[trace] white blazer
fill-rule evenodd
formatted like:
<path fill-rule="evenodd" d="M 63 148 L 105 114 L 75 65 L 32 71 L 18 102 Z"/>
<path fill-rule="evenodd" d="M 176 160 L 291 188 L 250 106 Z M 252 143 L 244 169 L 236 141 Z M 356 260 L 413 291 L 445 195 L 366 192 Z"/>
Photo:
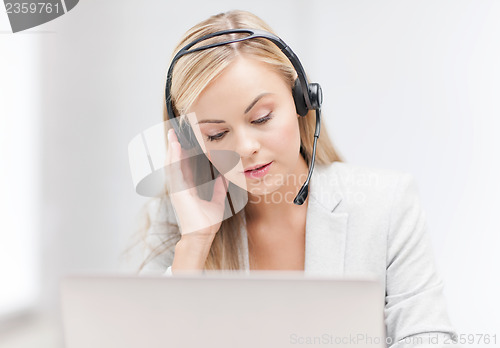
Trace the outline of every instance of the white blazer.
<path fill-rule="evenodd" d="M 381 280 L 386 287 L 384 312 L 389 347 L 417 346 L 419 342 L 429 344 L 438 339 L 440 343 L 449 343 L 456 334 L 448 319 L 442 279 L 437 271 L 424 213 L 420 205 L 417 188 L 413 178 L 410 174 L 360 167 L 341 162 L 335 162 L 328 165 L 316 164 L 310 183 L 306 224 L 304 273 L 309 274 L 354 277 L 375 277 Z M 149 263 L 143 272 L 159 272 L 167 275 L 171 274 L 172 251 Z M 244 243 L 241 256 L 247 271 L 249 271 L 247 236 L 244 226 L 241 231 Z M 169 213 L 167 219 L 175 221 L 175 215 Z"/>

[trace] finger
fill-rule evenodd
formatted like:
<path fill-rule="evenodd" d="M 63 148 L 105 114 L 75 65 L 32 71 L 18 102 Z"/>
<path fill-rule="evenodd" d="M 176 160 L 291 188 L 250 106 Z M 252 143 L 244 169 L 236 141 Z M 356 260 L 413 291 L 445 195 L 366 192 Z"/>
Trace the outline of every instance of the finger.
<path fill-rule="evenodd" d="M 193 175 L 193 171 L 192 171 L 190 162 L 188 158 L 186 158 L 181 160 L 181 167 L 184 179 L 186 183 L 188 188 L 193 188 L 195 187 Z"/>
<path fill-rule="evenodd" d="M 222 175 L 218 175 L 220 176 L 215 180 L 213 196 L 212 197 L 211 202 L 220 204 L 224 203 L 224 202 L 226 195 L 226 189 L 227 183 Z"/>

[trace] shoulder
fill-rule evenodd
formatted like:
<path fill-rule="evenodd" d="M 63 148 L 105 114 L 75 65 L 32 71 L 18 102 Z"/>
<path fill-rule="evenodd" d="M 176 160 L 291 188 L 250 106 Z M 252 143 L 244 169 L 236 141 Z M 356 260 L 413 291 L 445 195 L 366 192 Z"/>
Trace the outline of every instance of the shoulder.
<path fill-rule="evenodd" d="M 398 225 L 404 222 L 407 216 L 406 211 L 419 207 L 417 186 L 412 175 L 406 172 L 362 166 L 341 162 L 335 162 L 327 165 L 319 165 L 315 177 L 311 181 L 311 192 L 316 204 L 331 212 L 348 214 L 351 228 L 362 231 L 374 230 L 379 237 L 383 237 L 389 230 L 398 229 Z"/>

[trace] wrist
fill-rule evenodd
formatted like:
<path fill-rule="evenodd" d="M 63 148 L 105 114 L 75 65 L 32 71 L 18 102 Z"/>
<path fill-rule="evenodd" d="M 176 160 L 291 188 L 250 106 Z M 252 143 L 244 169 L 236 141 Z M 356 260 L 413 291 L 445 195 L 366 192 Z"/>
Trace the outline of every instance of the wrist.
<path fill-rule="evenodd" d="M 175 248 L 174 261 L 172 265 L 172 271 L 183 270 L 203 270 L 208 255 L 212 244 L 213 238 L 206 238 L 199 236 L 190 236 L 188 237 L 182 236 Z"/>
<path fill-rule="evenodd" d="M 214 239 L 215 235 L 209 235 L 205 234 L 201 235 L 196 233 L 190 233 L 182 235 L 176 246 L 179 245 L 184 246 L 188 246 L 192 250 L 199 250 L 210 249 L 211 246 Z"/>

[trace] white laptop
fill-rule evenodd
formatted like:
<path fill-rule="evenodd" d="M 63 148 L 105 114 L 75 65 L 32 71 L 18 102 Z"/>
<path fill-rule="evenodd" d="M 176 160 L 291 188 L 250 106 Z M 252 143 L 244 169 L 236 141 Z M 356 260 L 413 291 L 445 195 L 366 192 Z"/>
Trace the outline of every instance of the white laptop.
<path fill-rule="evenodd" d="M 306 276 L 303 272 L 285 271 L 253 271 L 249 273 L 208 272 L 204 275 L 185 274 L 166 277 L 98 276 L 76 276 L 64 278 L 61 283 L 61 300 L 65 348 L 114 348 L 179 348 L 183 347 L 194 348 L 266 348 L 323 346 L 350 347 L 385 347 L 384 300 L 384 290 L 378 281 L 363 279 L 338 279 L 316 276 Z"/>

